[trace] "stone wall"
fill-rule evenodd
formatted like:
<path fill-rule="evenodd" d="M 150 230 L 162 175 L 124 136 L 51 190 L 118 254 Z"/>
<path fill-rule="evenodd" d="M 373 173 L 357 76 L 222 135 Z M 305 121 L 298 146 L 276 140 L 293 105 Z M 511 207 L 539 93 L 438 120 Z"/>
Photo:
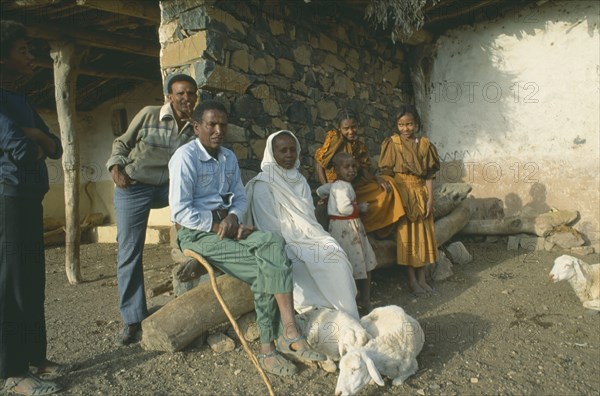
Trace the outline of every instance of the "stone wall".
<path fill-rule="evenodd" d="M 164 75 L 181 72 L 191 75 L 197 80 L 204 98 L 215 98 L 224 102 L 229 111 L 229 127 L 227 145 L 235 151 L 242 167 L 258 170 L 267 135 L 281 129 L 289 129 L 296 133 L 303 147 L 301 160 L 304 174 L 313 178 L 313 153 L 322 143 L 327 131 L 333 128 L 339 108 L 347 107 L 357 112 L 360 118 L 360 134 L 374 157 L 378 156 L 381 142 L 391 129 L 393 115 L 398 105 L 412 99 L 404 52 L 400 45 L 394 45 L 386 34 L 379 37 L 362 19 L 362 15 L 353 15 L 331 2 L 295 2 L 290 5 L 267 5 L 258 1 L 205 2 L 199 6 L 197 1 L 185 0 L 176 2 L 161 1 L 162 20 L 159 32 L 161 44 L 161 66 Z"/>

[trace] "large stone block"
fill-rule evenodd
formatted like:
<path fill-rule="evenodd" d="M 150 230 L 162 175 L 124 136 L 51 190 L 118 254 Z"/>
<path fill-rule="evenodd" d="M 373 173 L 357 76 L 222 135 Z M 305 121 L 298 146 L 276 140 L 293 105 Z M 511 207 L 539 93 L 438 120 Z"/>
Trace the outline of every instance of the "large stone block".
<path fill-rule="evenodd" d="M 216 21 L 221 23 L 227 27 L 230 31 L 236 31 L 242 35 L 246 35 L 246 30 L 243 23 L 237 19 L 232 15 L 223 10 L 219 9 L 215 7 L 207 7 L 207 13 L 210 19 L 210 23 Z"/>
<path fill-rule="evenodd" d="M 300 92 L 305 95 L 308 95 L 308 88 L 304 83 L 300 81 L 297 81 L 293 83 L 292 86 L 296 91 Z"/>
<path fill-rule="evenodd" d="M 254 139 L 250 141 L 250 144 L 252 151 L 257 158 L 262 158 L 264 155 L 264 151 L 266 147 L 266 139 Z"/>
<path fill-rule="evenodd" d="M 255 87 L 250 90 L 253 96 L 258 99 L 263 100 L 272 98 L 269 87 L 264 84 L 262 84 Z"/>
<path fill-rule="evenodd" d="M 328 76 L 324 74 L 320 74 L 322 75 L 319 75 L 319 83 L 324 91 L 329 91 L 333 83 L 333 79 Z"/>
<path fill-rule="evenodd" d="M 296 71 L 294 66 L 294 62 L 291 61 L 286 59 L 278 59 L 277 61 L 278 67 L 278 71 L 283 75 L 289 78 L 295 78 L 296 76 Z"/>
<path fill-rule="evenodd" d="M 274 58 L 268 55 L 266 56 L 254 59 L 251 67 L 251 71 L 259 75 L 263 75 L 272 73 L 275 69 L 276 64 Z"/>
<path fill-rule="evenodd" d="M 211 61 L 203 60 L 195 64 L 194 71 L 194 77 L 196 80 L 200 89 L 219 92 L 224 91 L 233 92 L 239 94 L 244 94 L 252 82 L 252 80 L 247 76 L 231 69 L 217 64 Z"/>
<path fill-rule="evenodd" d="M 393 68 L 395 69 L 390 70 L 384 74 L 384 81 L 389 82 L 394 88 L 400 82 L 403 77 L 402 71 L 398 68 Z"/>
<path fill-rule="evenodd" d="M 311 52 L 310 48 L 304 45 L 300 45 L 302 46 L 299 46 L 293 50 L 294 57 L 297 62 L 303 65 L 310 65 L 311 63 L 310 56 L 311 58 Z"/>
<path fill-rule="evenodd" d="M 239 69 L 244 72 L 248 72 L 249 66 L 252 61 L 252 57 L 247 51 L 243 49 L 233 51 L 231 55 L 230 65 Z"/>
<path fill-rule="evenodd" d="M 304 124 L 308 124 L 310 121 L 310 114 L 309 110 L 305 104 L 298 101 L 293 102 L 287 110 L 286 114 L 290 122 L 295 123 Z"/>
<path fill-rule="evenodd" d="M 341 93 L 346 95 L 351 98 L 355 97 L 355 92 L 354 85 L 353 81 L 346 76 L 340 73 L 336 73 L 334 76 L 334 83 L 332 89 L 333 92 Z"/>
<path fill-rule="evenodd" d="M 184 30 L 191 31 L 205 30 L 208 28 L 209 20 L 207 13 L 207 6 L 194 7 L 196 8 L 186 10 L 185 12 L 181 12 L 178 16 L 180 25 Z M 178 3 L 176 2 L 161 2 L 164 3 Z M 198 2 L 195 3 L 198 5 Z"/>
<path fill-rule="evenodd" d="M 266 79 L 266 83 L 270 86 L 278 88 L 284 91 L 289 91 L 291 87 L 291 82 L 289 79 L 279 75 L 267 75 Z"/>
<path fill-rule="evenodd" d="M 184 12 L 194 8 L 198 8 L 198 0 L 179 0 L 177 1 L 163 1 L 159 2 L 161 11 L 161 19 L 164 23 L 169 21 L 184 13 Z"/>
<path fill-rule="evenodd" d="M 276 36 L 281 35 L 285 33 L 284 23 L 280 20 L 274 19 L 270 19 L 269 21 L 269 25 L 272 35 Z"/>
<path fill-rule="evenodd" d="M 338 51 L 337 43 L 325 34 L 321 33 L 319 39 L 319 48 L 327 51 L 336 54 Z"/>
<path fill-rule="evenodd" d="M 161 25 L 158 30 L 159 38 L 159 42 L 163 45 L 170 43 L 176 40 L 176 32 L 178 25 L 178 21 L 175 20 Z"/>
<path fill-rule="evenodd" d="M 225 142 L 229 143 L 240 142 L 247 142 L 247 136 L 245 128 L 234 124 L 228 124 L 227 133 L 225 138 Z"/>
<path fill-rule="evenodd" d="M 337 115 L 338 109 L 336 103 L 332 101 L 326 101 L 324 100 L 317 103 L 317 110 L 318 108 L 320 118 L 327 120 L 334 120 Z"/>
<path fill-rule="evenodd" d="M 189 64 L 200 58 L 205 50 L 207 49 L 207 41 L 206 32 L 201 31 L 183 40 L 169 44 L 161 50 L 160 64 L 163 69 L 165 68 L 179 66 Z"/>
<path fill-rule="evenodd" d="M 247 94 L 242 96 L 235 102 L 233 106 L 233 110 L 238 117 L 242 118 L 248 118 L 250 119 L 255 117 L 263 111 L 262 103 L 251 95 Z"/>
<path fill-rule="evenodd" d="M 263 101 L 263 107 L 266 113 L 272 116 L 280 115 L 281 110 L 278 102 L 272 99 L 266 99 L 264 100 Z"/>
<path fill-rule="evenodd" d="M 342 71 L 346 69 L 346 64 L 340 60 L 337 56 L 332 54 L 327 54 L 329 55 L 326 55 L 324 60 L 325 64 L 333 67 L 338 70 Z"/>

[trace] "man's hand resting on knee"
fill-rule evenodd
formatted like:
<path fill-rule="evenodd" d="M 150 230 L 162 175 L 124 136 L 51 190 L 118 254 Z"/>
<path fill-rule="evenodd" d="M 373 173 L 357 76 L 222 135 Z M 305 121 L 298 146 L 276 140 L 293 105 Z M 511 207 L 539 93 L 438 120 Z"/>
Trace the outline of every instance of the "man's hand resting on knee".
<path fill-rule="evenodd" d="M 242 240 L 247 238 L 251 233 L 255 231 L 254 227 L 247 226 L 243 224 L 240 224 L 237 231 L 236 240 Z"/>
<path fill-rule="evenodd" d="M 217 224 L 213 224 L 213 228 L 212 231 L 216 233 L 219 239 L 228 238 L 234 239 L 237 236 L 239 225 L 237 216 L 234 214 L 228 214 L 221 222 Z"/>

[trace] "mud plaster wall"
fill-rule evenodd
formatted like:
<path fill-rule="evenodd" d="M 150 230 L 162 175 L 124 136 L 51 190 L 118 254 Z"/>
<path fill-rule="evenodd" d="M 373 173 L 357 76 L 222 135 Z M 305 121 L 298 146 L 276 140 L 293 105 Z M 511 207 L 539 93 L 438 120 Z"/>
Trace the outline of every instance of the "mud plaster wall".
<path fill-rule="evenodd" d="M 600 69 L 599 20 L 600 2 L 569 1 L 565 2 L 550 2 L 508 14 L 501 18 L 451 30 L 438 39 L 432 51 L 430 77 L 425 96 L 422 91 L 414 95 L 426 98 L 424 108 L 427 131 L 446 163 L 441 175 L 444 180 L 471 182 L 476 197 L 497 197 L 503 200 L 506 214 L 540 213 L 552 208 L 580 210 L 581 218 L 575 226 L 597 245 L 600 238 L 600 225 L 599 84 Z"/>
<path fill-rule="evenodd" d="M 165 102 L 161 84 L 146 83 L 130 92 L 124 93 L 104 103 L 92 112 L 78 113 L 77 124 L 77 133 L 80 143 L 80 212 L 81 216 L 94 212 L 101 212 L 108 216 L 107 222 L 115 222 L 113 201 L 114 185 L 111 176 L 105 166 L 110 155 L 114 138 L 111 120 L 113 109 L 125 109 L 127 113 L 127 118 L 129 122 L 141 108 L 148 105 L 161 105 Z M 50 190 L 43 201 L 44 215 L 50 217 L 63 218 L 65 213 L 64 202 L 64 180 L 61 161 L 47 160 L 50 182 Z M 60 137 L 60 130 L 55 111 L 41 111 L 40 114 L 53 133 Z M 169 212 L 168 208 L 159 210 L 152 210 L 150 218 L 150 225 L 159 224 L 168 224 L 169 218 Z"/>

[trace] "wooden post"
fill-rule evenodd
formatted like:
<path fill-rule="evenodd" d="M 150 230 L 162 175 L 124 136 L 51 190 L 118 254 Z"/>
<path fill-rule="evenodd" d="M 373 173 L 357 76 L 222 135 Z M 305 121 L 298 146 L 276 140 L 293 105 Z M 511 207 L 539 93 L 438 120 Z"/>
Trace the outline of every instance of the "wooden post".
<path fill-rule="evenodd" d="M 80 182 L 79 171 L 80 166 L 79 145 L 75 130 L 75 106 L 76 102 L 75 93 L 77 74 L 77 70 L 81 58 L 72 42 L 60 41 L 50 42 L 50 54 L 54 62 L 54 72 L 55 96 L 58 119 L 61 131 L 61 138 L 63 149 L 63 158 L 65 206 L 66 235 L 65 264 L 67 277 L 70 284 L 77 284 L 82 282 L 80 266 L 79 186 Z"/>

